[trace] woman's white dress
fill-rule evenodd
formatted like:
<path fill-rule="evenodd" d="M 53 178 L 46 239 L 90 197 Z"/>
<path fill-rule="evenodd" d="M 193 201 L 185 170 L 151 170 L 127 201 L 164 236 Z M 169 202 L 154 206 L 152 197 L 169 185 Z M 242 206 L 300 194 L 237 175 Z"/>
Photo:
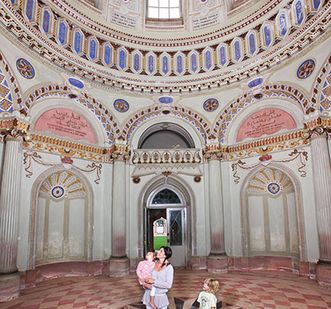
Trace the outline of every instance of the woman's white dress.
<path fill-rule="evenodd" d="M 172 287 L 173 281 L 174 271 L 173 266 L 170 264 L 159 271 L 156 271 L 155 268 L 152 272 L 152 276 L 154 280 L 155 280 L 153 285 L 156 288 L 155 293 L 155 299 L 154 301 L 157 308 L 165 308 L 169 305 L 169 301 L 167 295 L 168 290 Z M 150 290 L 146 289 L 142 300 L 144 304 L 148 306 L 150 302 Z"/>

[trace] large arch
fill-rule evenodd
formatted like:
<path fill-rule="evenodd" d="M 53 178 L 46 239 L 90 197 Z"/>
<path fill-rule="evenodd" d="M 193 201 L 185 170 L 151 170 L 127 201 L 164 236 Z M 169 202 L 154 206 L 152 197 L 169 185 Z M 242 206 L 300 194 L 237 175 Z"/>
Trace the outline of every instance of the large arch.
<path fill-rule="evenodd" d="M 227 105 L 220 113 L 213 127 L 212 132 L 214 136 L 218 137 L 221 144 L 226 142 L 225 138 L 228 133 L 229 127 L 230 125 L 240 112 L 250 105 L 258 103 L 263 99 L 270 98 L 279 98 L 288 100 L 293 103 L 301 107 L 303 113 L 307 113 L 309 106 L 309 100 L 307 95 L 302 91 L 298 89 L 292 85 L 274 84 L 270 84 L 262 87 L 258 95 L 248 92 L 238 98 Z"/>
<path fill-rule="evenodd" d="M 204 143 L 210 133 L 211 129 L 209 125 L 207 120 L 202 116 L 194 112 L 183 107 L 175 106 L 164 108 L 158 105 L 149 108 L 140 110 L 123 125 L 122 138 L 132 145 L 132 136 L 136 135 L 136 131 L 139 130 L 142 125 L 147 122 L 156 119 L 156 121 L 152 124 L 159 122 L 158 120 L 162 118 L 173 119 L 177 121 L 179 120 L 183 123 L 189 124 L 190 127 L 194 127 L 195 131 L 198 133 L 200 141 L 199 143 Z"/>
<path fill-rule="evenodd" d="M 38 85 L 27 91 L 25 95 L 21 106 L 21 110 L 24 114 L 29 115 L 33 106 L 37 103 L 43 98 L 56 97 L 69 98 L 91 111 L 95 116 L 97 121 L 99 121 L 103 127 L 107 135 L 108 143 L 113 146 L 115 138 L 120 132 L 118 122 L 111 112 L 107 109 L 99 102 L 94 98 L 85 93 L 79 96 L 75 95 L 67 85 L 61 85 L 52 83 L 50 84 Z"/>
<path fill-rule="evenodd" d="M 28 253 L 28 269 L 34 269 L 36 265 L 36 252 L 37 232 L 38 200 L 39 193 L 44 182 L 48 177 L 56 173 L 67 171 L 62 165 L 58 165 L 48 169 L 39 175 L 33 184 L 32 189 L 31 202 L 29 221 L 29 231 L 28 240 L 29 244 Z M 93 191 L 88 181 L 84 175 L 79 171 L 73 167 L 70 169 L 70 173 L 76 176 L 81 182 L 84 186 L 87 192 L 86 194 L 87 202 L 87 242 L 86 255 L 87 261 L 91 261 L 92 257 L 93 231 Z"/>

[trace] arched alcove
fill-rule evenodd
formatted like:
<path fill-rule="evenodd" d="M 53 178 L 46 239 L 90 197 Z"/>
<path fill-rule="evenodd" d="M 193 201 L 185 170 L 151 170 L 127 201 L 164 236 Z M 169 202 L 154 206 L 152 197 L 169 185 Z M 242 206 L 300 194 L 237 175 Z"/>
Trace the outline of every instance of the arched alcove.
<path fill-rule="evenodd" d="M 273 166 L 269 166 L 258 169 L 247 177 L 242 192 L 242 207 L 243 251 L 245 256 L 283 256 L 297 258 L 302 258 L 304 254 L 304 240 L 302 228 L 303 224 L 302 217 L 299 194 L 296 183 L 294 183 L 290 176 L 279 168 Z"/>
<path fill-rule="evenodd" d="M 89 261 L 92 257 L 92 228 L 93 218 L 92 197 L 91 190 L 87 182 L 81 174 L 73 169 L 65 170 L 59 166 L 51 169 L 45 172 L 39 176 L 34 185 L 34 191 L 32 205 L 30 232 L 30 268 L 35 266 L 57 262 L 78 261 Z"/>

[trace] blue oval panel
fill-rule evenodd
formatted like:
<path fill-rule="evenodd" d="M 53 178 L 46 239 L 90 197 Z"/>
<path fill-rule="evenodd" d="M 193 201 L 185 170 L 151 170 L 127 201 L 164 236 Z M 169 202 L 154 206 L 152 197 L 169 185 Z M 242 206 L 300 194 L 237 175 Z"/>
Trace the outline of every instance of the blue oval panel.
<path fill-rule="evenodd" d="M 79 80 L 75 78 L 69 78 L 68 80 L 71 85 L 77 88 L 82 89 L 84 88 L 84 83 Z"/>
<path fill-rule="evenodd" d="M 263 82 L 263 78 L 259 77 L 260 78 L 257 78 L 253 80 L 252 80 L 247 84 L 249 88 L 253 88 L 257 86 L 262 84 Z"/>
<path fill-rule="evenodd" d="M 164 96 L 159 98 L 159 102 L 163 104 L 168 104 L 173 103 L 173 98 L 168 96 Z"/>

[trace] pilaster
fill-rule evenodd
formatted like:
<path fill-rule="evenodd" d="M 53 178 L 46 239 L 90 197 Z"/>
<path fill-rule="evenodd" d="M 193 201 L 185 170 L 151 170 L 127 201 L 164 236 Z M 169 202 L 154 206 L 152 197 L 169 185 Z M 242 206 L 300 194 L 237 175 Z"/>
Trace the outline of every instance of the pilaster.
<path fill-rule="evenodd" d="M 117 141 L 114 151 L 112 155 L 113 161 L 113 177 L 112 200 L 112 250 L 109 268 L 110 276 L 126 276 L 129 272 L 129 259 L 127 258 L 126 237 L 127 222 L 126 213 L 126 162 L 130 156 L 126 145 L 124 142 L 120 143 Z"/>

